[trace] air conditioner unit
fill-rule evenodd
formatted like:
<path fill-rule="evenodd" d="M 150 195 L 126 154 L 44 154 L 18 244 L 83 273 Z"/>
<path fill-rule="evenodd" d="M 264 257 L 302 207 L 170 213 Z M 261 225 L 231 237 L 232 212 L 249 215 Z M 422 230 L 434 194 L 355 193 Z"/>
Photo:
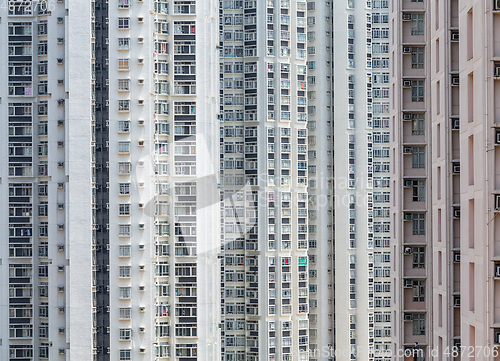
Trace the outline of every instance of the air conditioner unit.
<path fill-rule="evenodd" d="M 412 116 L 410 113 L 404 113 L 403 116 L 403 120 L 411 120 Z"/>
<path fill-rule="evenodd" d="M 142 306 L 140 307 L 139 308 L 139 312 L 143 313 L 143 311 L 144 313 L 146 308 Z"/>
<path fill-rule="evenodd" d="M 142 105 L 140 106 L 144 105 L 144 100 L 138 100 L 138 105 Z"/>
<path fill-rule="evenodd" d="M 413 185 L 413 181 L 411 180 L 406 180 L 405 183 L 405 187 L 412 187 Z"/>
<path fill-rule="evenodd" d="M 141 291 L 141 292 L 145 291 L 145 286 L 141 285 L 140 287 L 139 285 L 139 291 Z"/>
<path fill-rule="evenodd" d="M 138 62 L 140 65 L 144 64 L 144 59 L 140 58 L 139 57 Z"/>
<path fill-rule="evenodd" d="M 138 43 L 143 43 L 143 38 L 138 38 Z"/>
<path fill-rule="evenodd" d="M 144 140 L 139 140 L 138 142 L 138 146 L 144 146 Z"/>
<path fill-rule="evenodd" d="M 140 328 L 139 326 L 139 331 L 140 333 L 144 333 L 145 331 L 145 327 L 141 326 Z"/>
<path fill-rule="evenodd" d="M 460 262 L 461 258 L 461 256 L 459 252 L 455 252 L 457 253 L 454 253 L 454 262 Z"/>
<path fill-rule="evenodd" d="M 59 313 L 65 313 L 65 307 L 59 307 L 58 310 Z"/>
<path fill-rule="evenodd" d="M 63 210 L 64 208 L 64 204 L 63 203 L 59 203 L 57 206 L 57 207 L 59 210 Z"/>
<path fill-rule="evenodd" d="M 64 251 L 64 245 L 59 245 L 57 246 L 58 250 L 59 251 Z"/>
<path fill-rule="evenodd" d="M 139 203 L 138 205 L 140 209 L 144 208 L 144 204 L 143 203 Z"/>
<path fill-rule="evenodd" d="M 63 63 L 63 58 L 57 58 L 57 63 L 58 65 L 62 65 Z"/>
<path fill-rule="evenodd" d="M 58 120 L 57 123 L 58 126 L 63 126 L 64 124 L 64 120 Z"/>
<path fill-rule="evenodd" d="M 63 85 L 64 84 L 64 80 L 62 79 L 58 79 L 57 82 L 58 85 Z"/>
<path fill-rule="evenodd" d="M 63 189 L 64 187 L 64 183 L 58 183 L 58 189 Z"/>
<path fill-rule="evenodd" d="M 145 266 L 143 265 L 139 265 L 139 269 L 140 271 L 144 271 L 145 270 Z"/>
<path fill-rule="evenodd" d="M 143 22 L 143 17 L 138 17 L 138 22 L 141 23 Z"/>
<path fill-rule="evenodd" d="M 404 251 L 404 255 L 405 254 L 407 255 L 412 254 L 412 248 L 410 247 L 405 247 Z"/>
<path fill-rule="evenodd" d="M 145 246 L 144 244 L 140 244 L 139 246 L 139 250 L 144 250 Z"/>
<path fill-rule="evenodd" d="M 404 220 L 412 220 L 413 218 L 413 214 L 409 213 L 405 213 L 404 216 Z"/>
<path fill-rule="evenodd" d="M 64 230 L 64 224 L 58 224 L 58 230 Z"/>
<path fill-rule="evenodd" d="M 495 264 L 495 277 L 496 277 L 500 278 L 500 264 Z"/>
<path fill-rule="evenodd" d="M 495 211 L 500 211 L 500 194 L 495 194 Z"/>
<path fill-rule="evenodd" d="M 460 208 L 455 208 L 453 211 L 453 217 L 456 218 L 460 218 Z"/>
<path fill-rule="evenodd" d="M 60 355 L 64 355 L 65 353 L 65 349 L 61 348 L 58 350 L 58 352 Z"/>
<path fill-rule="evenodd" d="M 58 286 L 58 291 L 59 293 L 63 293 L 64 291 L 64 286 Z"/>
<path fill-rule="evenodd" d="M 411 21 L 411 14 L 407 13 L 403 13 L 402 17 L 403 19 L 403 21 Z"/>
<path fill-rule="evenodd" d="M 495 64 L 494 69 L 494 77 L 499 78 L 500 76 L 500 66 L 499 64 Z"/>
<path fill-rule="evenodd" d="M 455 41 L 458 42 L 459 40 L 459 34 L 458 32 L 455 32 L 451 33 L 451 41 Z"/>
<path fill-rule="evenodd" d="M 144 79 L 138 79 L 138 84 L 140 85 L 144 84 Z"/>
<path fill-rule="evenodd" d="M 62 17 L 58 17 L 57 20 L 57 24 L 63 24 L 63 18 Z"/>
<path fill-rule="evenodd" d="M 62 147 L 64 147 L 64 141 L 58 141 L 57 144 L 57 146 L 61 148 Z"/>
<path fill-rule="evenodd" d="M 500 0 L 494 0 L 494 3 L 493 10 L 498 11 L 500 10 Z"/>
<path fill-rule="evenodd" d="M 403 47 L 403 52 L 404 54 L 408 54 L 411 53 L 411 49 L 412 51 L 411 47 Z"/>
<path fill-rule="evenodd" d="M 412 148 L 410 147 L 404 147 L 403 152 L 403 154 L 411 154 L 412 152 Z"/>
<path fill-rule="evenodd" d="M 459 119 L 455 119 L 453 120 L 452 121 L 452 129 L 459 130 L 460 126 L 460 122 Z"/>
<path fill-rule="evenodd" d="M 140 126 L 144 126 L 144 120 L 138 120 L 138 125 Z"/>
<path fill-rule="evenodd" d="M 497 131 L 495 134 L 495 144 L 500 145 L 500 131 Z"/>
<path fill-rule="evenodd" d="M 403 87 L 407 88 L 411 87 L 411 81 L 409 80 L 404 80 L 403 83 Z"/>
<path fill-rule="evenodd" d="M 58 167 L 64 167 L 64 162 L 58 162 Z"/>
<path fill-rule="evenodd" d="M 140 225 L 139 223 L 139 229 L 143 230 L 145 226 L 145 225 L 141 223 Z"/>
<path fill-rule="evenodd" d="M 63 106 L 64 104 L 64 99 L 59 99 L 57 102 L 58 106 Z"/>
<path fill-rule="evenodd" d="M 58 331 L 59 334 L 64 334 L 65 332 L 65 328 L 59 328 Z"/>
<path fill-rule="evenodd" d="M 413 318 L 411 314 L 405 314 L 404 317 L 404 321 L 412 321 Z"/>
<path fill-rule="evenodd" d="M 412 288 L 413 286 L 413 281 L 411 280 L 405 280 L 405 284 L 404 287 L 407 288 Z"/>
<path fill-rule="evenodd" d="M 494 343 L 496 344 L 500 344 L 500 330 L 495 330 L 494 337 Z"/>
<path fill-rule="evenodd" d="M 453 173 L 458 174 L 460 173 L 460 165 L 453 165 Z"/>
<path fill-rule="evenodd" d="M 460 307 L 460 300 L 461 302 L 460 296 L 455 296 L 454 299 L 454 307 Z"/>
<path fill-rule="evenodd" d="M 64 266 L 60 265 L 62 266 L 58 266 L 58 270 L 59 272 L 63 272 L 64 270 Z"/>
<path fill-rule="evenodd" d="M 454 76 L 453 78 L 452 76 L 452 85 L 454 85 L 458 86 L 460 82 L 460 81 L 458 76 Z"/>

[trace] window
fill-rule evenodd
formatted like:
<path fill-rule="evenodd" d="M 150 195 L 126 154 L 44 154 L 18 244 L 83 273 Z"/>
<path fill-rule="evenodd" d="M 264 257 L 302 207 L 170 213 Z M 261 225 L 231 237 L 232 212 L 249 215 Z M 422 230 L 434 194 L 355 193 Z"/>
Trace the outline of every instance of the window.
<path fill-rule="evenodd" d="M 412 247 L 412 268 L 423 269 L 425 269 L 425 247 Z"/>
<path fill-rule="evenodd" d="M 130 131 L 130 121 L 119 121 L 118 126 L 118 132 L 121 133 L 129 133 Z"/>
<path fill-rule="evenodd" d="M 119 333 L 119 340 L 122 341 L 127 341 L 131 340 L 132 332 L 133 331 L 129 328 L 120 328 Z"/>
<path fill-rule="evenodd" d="M 130 204 L 119 204 L 119 215 L 122 216 L 130 216 Z"/>
<path fill-rule="evenodd" d="M 119 290 L 119 298 L 122 299 L 130 299 L 131 295 L 131 287 L 120 287 Z"/>
<path fill-rule="evenodd" d="M 123 142 L 119 142 L 118 152 L 122 154 L 126 154 L 130 153 L 130 141 L 121 141 Z"/>
<path fill-rule="evenodd" d="M 413 181 L 412 192 L 413 192 L 412 199 L 415 202 L 424 202 L 425 200 L 425 181 L 421 180 L 416 180 L 418 181 Z"/>
<path fill-rule="evenodd" d="M 119 165 L 119 174 L 125 175 L 130 174 L 131 166 L 132 165 L 128 162 L 120 162 Z"/>
<path fill-rule="evenodd" d="M 425 322 L 425 314 L 421 313 L 416 313 L 414 314 L 413 315 L 413 335 L 425 335 L 425 331 L 426 327 Z"/>
<path fill-rule="evenodd" d="M 411 64 L 412 68 L 418 69 L 422 69 L 424 68 L 424 64 L 425 56 L 424 47 L 412 47 L 411 58 Z"/>
<path fill-rule="evenodd" d="M 411 35 L 424 35 L 424 14 L 411 14 Z"/>
<path fill-rule="evenodd" d="M 412 102 L 423 102 L 424 100 L 424 81 L 422 80 L 415 80 L 411 82 L 412 98 Z"/>
<path fill-rule="evenodd" d="M 126 17 L 121 17 L 123 18 L 118 18 L 118 29 L 129 29 L 130 27 L 130 18 Z"/>
<path fill-rule="evenodd" d="M 127 320 L 131 319 L 131 308 L 125 307 L 127 308 L 120 308 L 119 311 L 119 319 L 122 320 Z"/>
<path fill-rule="evenodd" d="M 130 257 L 131 246 L 129 245 L 120 245 L 119 248 L 119 257 Z"/>
<path fill-rule="evenodd" d="M 122 58 L 124 59 L 118 59 L 118 70 L 121 71 L 128 71 L 130 67 L 130 59 L 126 58 Z"/>
<path fill-rule="evenodd" d="M 118 82 L 118 90 L 121 91 L 129 91 L 130 89 L 130 79 L 119 79 Z"/>
<path fill-rule="evenodd" d="M 131 228 L 129 224 L 122 224 L 124 225 L 119 225 L 119 236 L 130 236 L 130 234 Z"/>
<path fill-rule="evenodd" d="M 120 349 L 119 352 L 119 360 L 122 361 L 130 361 L 131 359 L 131 350 L 129 349 Z"/>
<path fill-rule="evenodd" d="M 130 278 L 131 272 L 131 266 L 120 266 L 119 269 L 119 278 Z"/>
<path fill-rule="evenodd" d="M 425 302 L 425 280 L 414 280 L 413 283 L 413 294 L 412 299 L 413 297 L 413 302 Z"/>
<path fill-rule="evenodd" d="M 130 183 L 120 183 L 119 186 L 119 194 L 122 195 L 129 195 L 130 193 Z"/>
<path fill-rule="evenodd" d="M 118 107 L 118 111 L 123 112 L 131 111 L 130 110 L 130 100 L 119 100 Z"/>
<path fill-rule="evenodd" d="M 131 0 L 118 0 L 118 8 L 121 9 L 126 9 L 130 8 L 130 4 Z M 120 359 L 121 361 L 121 358 Z"/>
<path fill-rule="evenodd" d="M 417 169 L 421 169 L 425 168 L 425 147 L 413 147 L 412 150 L 412 168 Z"/>
<path fill-rule="evenodd" d="M 129 50 L 130 48 L 130 38 L 118 38 L 118 50 Z"/>
<path fill-rule="evenodd" d="M 416 114 L 412 114 L 412 135 L 423 135 L 425 134 L 424 123 L 424 114 L 422 113 L 418 113 Z"/>

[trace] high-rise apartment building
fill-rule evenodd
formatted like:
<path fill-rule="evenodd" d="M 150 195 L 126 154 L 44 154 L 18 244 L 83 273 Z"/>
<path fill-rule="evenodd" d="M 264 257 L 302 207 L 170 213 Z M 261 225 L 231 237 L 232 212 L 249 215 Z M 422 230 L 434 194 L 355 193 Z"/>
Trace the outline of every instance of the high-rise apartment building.
<path fill-rule="evenodd" d="M 91 53 L 90 3 L 74 3 L 70 14 L 62 3 L 37 3 L 12 1 L 1 8 L 0 45 L 4 65 L 0 69 L 2 81 L 0 111 L 2 142 L 0 149 L 1 238 L 0 263 L 1 284 L 0 319 L 0 360 L 30 360 L 68 358 L 90 359 L 92 347 L 91 248 L 92 230 L 91 195 L 91 109 L 90 105 Z"/>
<path fill-rule="evenodd" d="M 499 342 L 498 281 L 499 277 L 498 216 L 499 209 L 498 182 L 498 143 L 500 78 L 499 49 L 500 5 L 499 1 L 410 1 L 391 1 L 391 83 L 393 95 L 391 118 L 394 203 L 392 211 L 394 219 L 393 247 L 395 288 L 393 350 L 405 350 L 416 360 L 430 359 L 432 355 L 441 360 L 456 360 L 473 354 L 476 360 L 493 360 Z"/>
<path fill-rule="evenodd" d="M 270 1 L 251 0 L 247 1 L 221 1 L 220 17 L 221 25 L 220 53 L 221 99 L 221 197 L 222 249 L 221 287 L 223 323 L 222 351 L 224 360 L 307 360 L 309 343 L 309 276 L 308 259 L 307 128 L 307 81 L 306 77 L 307 9 L 305 1 L 290 0 Z"/>
<path fill-rule="evenodd" d="M 3 240 L 0 266 L 2 270 L 1 360 L 81 359 L 112 360 L 150 359 L 213 360 L 220 358 L 219 261 L 217 159 L 219 154 L 217 132 L 218 2 L 186 0 L 159 1 L 119 0 L 111 2 L 10 2 L 1 12 L 1 48 L 8 65 L 0 70 L 5 86 L 0 93 L 4 144 L 1 171 Z"/>

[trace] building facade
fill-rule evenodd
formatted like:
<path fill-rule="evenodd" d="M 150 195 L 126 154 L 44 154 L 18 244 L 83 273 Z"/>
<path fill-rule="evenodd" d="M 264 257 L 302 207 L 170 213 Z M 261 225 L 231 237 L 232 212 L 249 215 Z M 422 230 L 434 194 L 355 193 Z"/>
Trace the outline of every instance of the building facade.
<path fill-rule="evenodd" d="M 391 83 L 393 94 L 391 118 L 394 201 L 392 211 L 394 219 L 393 247 L 395 292 L 393 350 L 408 350 L 408 359 L 428 360 L 434 354 L 441 360 L 457 360 L 469 353 L 459 351 L 472 350 L 476 360 L 493 360 L 499 340 L 497 303 L 498 273 L 497 221 L 498 201 L 496 166 L 497 162 L 498 92 L 499 64 L 498 29 L 500 22 L 500 3 L 493 1 L 430 1 L 391 1 Z"/>

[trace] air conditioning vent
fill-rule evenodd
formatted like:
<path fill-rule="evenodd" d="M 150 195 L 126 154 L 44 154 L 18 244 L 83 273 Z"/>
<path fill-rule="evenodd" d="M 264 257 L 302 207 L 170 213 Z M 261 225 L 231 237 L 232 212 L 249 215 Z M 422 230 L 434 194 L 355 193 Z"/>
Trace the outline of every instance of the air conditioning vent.
<path fill-rule="evenodd" d="M 456 263 L 460 262 L 461 258 L 461 256 L 459 252 L 455 252 L 454 255 L 454 259 L 453 259 Z"/>
<path fill-rule="evenodd" d="M 411 120 L 412 116 L 412 114 L 408 113 L 403 113 L 403 120 Z"/>
<path fill-rule="evenodd" d="M 454 299 L 454 307 L 460 307 L 460 300 L 461 302 L 460 296 L 455 296 Z"/>
<path fill-rule="evenodd" d="M 403 83 L 403 87 L 407 88 L 411 87 L 411 81 L 409 80 L 404 80 Z"/>
<path fill-rule="evenodd" d="M 405 322 L 412 321 L 412 319 L 413 319 L 411 314 L 405 314 L 404 316 L 404 320 Z"/>
<path fill-rule="evenodd" d="M 412 47 L 403 47 L 403 53 L 406 54 L 410 54 L 412 49 L 410 48 Z"/>
<path fill-rule="evenodd" d="M 500 145 L 500 131 L 497 131 L 495 134 L 495 144 Z"/>
<path fill-rule="evenodd" d="M 460 174 L 460 165 L 453 165 L 453 173 L 458 174 Z"/>
<path fill-rule="evenodd" d="M 404 220 L 409 221 L 413 219 L 413 214 L 409 213 L 405 213 L 404 216 Z"/>
<path fill-rule="evenodd" d="M 496 11 L 500 11 L 500 0 L 494 0 L 493 10 Z"/>
<path fill-rule="evenodd" d="M 452 122 L 452 129 L 455 130 L 459 130 L 460 128 L 460 123 L 459 119 L 453 119 Z"/>
<path fill-rule="evenodd" d="M 452 80 L 452 85 L 454 86 L 458 86 L 460 84 L 460 80 L 458 76 L 453 76 L 451 80 Z"/>
<path fill-rule="evenodd" d="M 410 147 L 404 147 L 403 152 L 405 154 L 411 154 L 412 152 L 412 148 Z"/>
<path fill-rule="evenodd" d="M 141 285 L 140 287 L 139 285 L 139 291 L 144 292 L 145 290 L 145 286 Z"/>
<path fill-rule="evenodd" d="M 138 64 L 141 65 L 145 64 L 144 63 L 144 59 L 140 58 L 138 60 Z"/>
<path fill-rule="evenodd" d="M 407 13 L 403 13 L 402 17 L 403 21 L 411 21 L 411 14 Z"/>
<path fill-rule="evenodd" d="M 412 254 L 412 248 L 410 247 L 405 247 L 404 252 L 404 254 L 408 255 Z"/>
<path fill-rule="evenodd" d="M 460 41 L 459 40 L 459 32 L 452 32 L 451 35 L 451 41 L 456 42 Z"/>
<path fill-rule="evenodd" d="M 144 313 L 146 308 L 144 307 L 139 307 L 139 312 Z"/>
<path fill-rule="evenodd" d="M 143 230 L 145 226 L 145 225 L 141 223 L 140 225 L 139 223 L 139 229 Z"/>
<path fill-rule="evenodd" d="M 138 125 L 140 126 L 144 126 L 144 120 L 138 120 Z"/>
<path fill-rule="evenodd" d="M 144 140 L 139 140 L 138 142 L 138 146 L 144 146 Z"/>
<path fill-rule="evenodd" d="M 140 244 L 139 246 L 139 250 L 144 250 L 145 247 L 144 244 Z"/>
<path fill-rule="evenodd" d="M 58 126 L 64 126 L 64 120 L 58 120 L 57 123 Z"/>
<path fill-rule="evenodd" d="M 140 271 L 144 271 L 145 270 L 145 266 L 143 265 L 139 265 L 139 269 Z"/>
<path fill-rule="evenodd" d="M 413 281 L 411 280 L 405 280 L 405 284 L 404 287 L 407 288 L 412 288 L 413 286 Z"/>
<path fill-rule="evenodd" d="M 141 326 L 140 328 L 139 326 L 139 331 L 140 333 L 144 333 L 145 331 L 145 327 Z"/>
<path fill-rule="evenodd" d="M 413 181 L 411 180 L 406 180 L 405 183 L 405 187 L 412 187 L 413 185 Z"/>
<path fill-rule="evenodd" d="M 456 218 L 460 218 L 460 208 L 454 208 L 453 211 L 453 217 Z"/>
<path fill-rule="evenodd" d="M 144 84 L 144 79 L 138 79 L 138 84 L 140 85 Z"/>
<path fill-rule="evenodd" d="M 497 278 L 500 278 L 500 264 L 496 263 L 495 266 L 495 276 L 493 277 Z"/>

